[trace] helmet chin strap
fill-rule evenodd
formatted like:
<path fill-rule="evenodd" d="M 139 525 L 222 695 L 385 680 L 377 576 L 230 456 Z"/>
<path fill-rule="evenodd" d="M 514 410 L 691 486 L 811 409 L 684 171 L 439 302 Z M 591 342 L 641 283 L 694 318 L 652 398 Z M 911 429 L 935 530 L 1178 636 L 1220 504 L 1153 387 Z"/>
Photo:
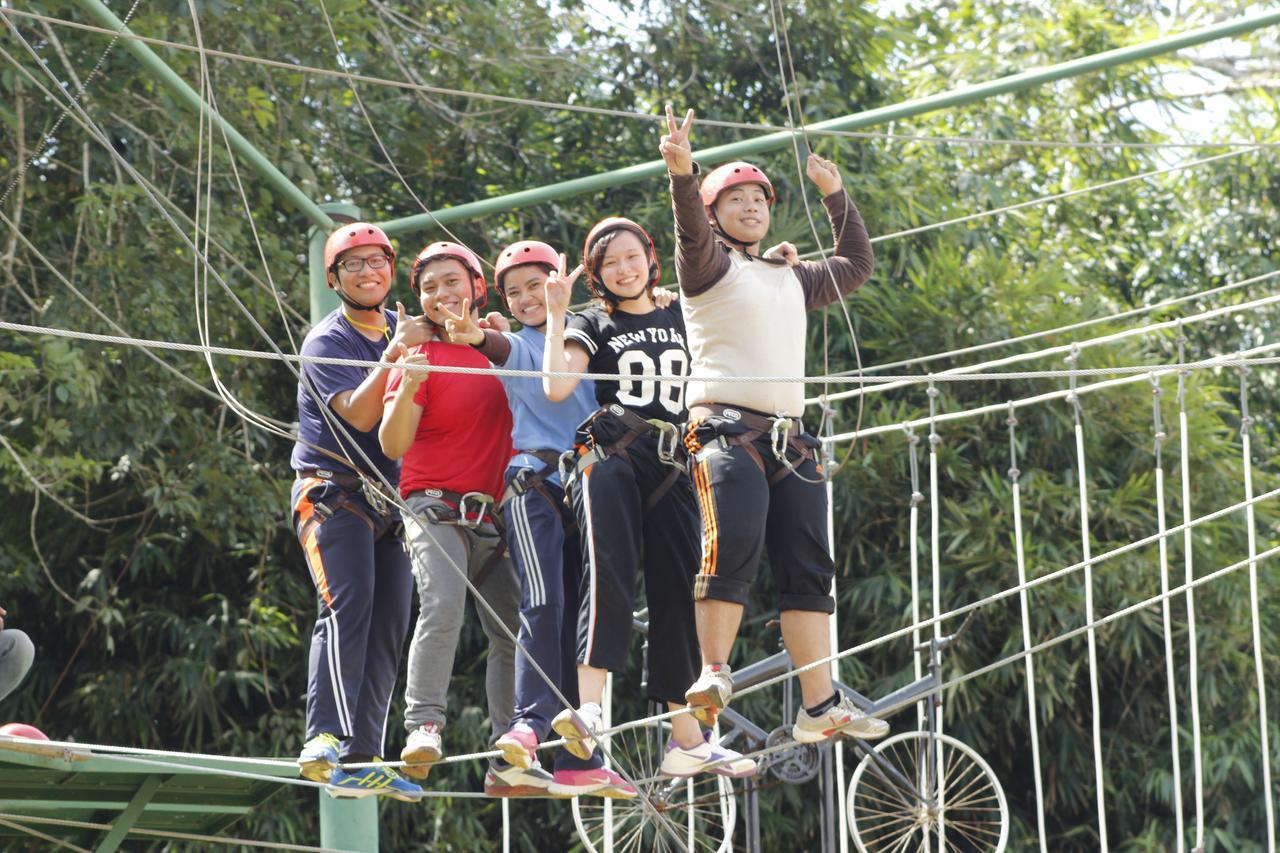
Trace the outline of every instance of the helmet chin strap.
<path fill-rule="evenodd" d="M 371 306 L 362 304 L 349 297 L 345 292 L 346 291 L 340 280 L 337 285 L 331 287 L 337 294 L 339 298 L 345 305 L 354 310 L 363 311 L 367 311 L 382 310 L 385 305 L 386 297 L 376 305 Z"/>
<path fill-rule="evenodd" d="M 759 241 L 752 243 L 745 242 L 730 235 L 720 224 L 714 214 L 710 214 L 709 217 L 713 233 L 727 243 L 745 253 L 750 254 L 748 250 L 751 245 L 756 245 Z"/>

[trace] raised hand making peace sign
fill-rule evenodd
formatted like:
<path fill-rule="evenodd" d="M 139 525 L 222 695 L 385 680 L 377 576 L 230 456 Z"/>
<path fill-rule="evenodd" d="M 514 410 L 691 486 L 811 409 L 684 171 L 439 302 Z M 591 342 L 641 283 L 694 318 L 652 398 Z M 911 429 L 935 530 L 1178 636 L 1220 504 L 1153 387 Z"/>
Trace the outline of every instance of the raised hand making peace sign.
<path fill-rule="evenodd" d="M 565 256 L 562 252 L 558 271 L 553 271 L 548 277 L 545 284 L 545 302 L 548 313 L 563 318 L 568 309 L 571 299 L 572 286 L 583 271 L 582 265 L 576 266 L 571 273 L 566 274 L 567 261 Z"/>
<path fill-rule="evenodd" d="M 669 172 L 674 175 L 688 175 L 693 173 L 693 161 L 689 134 L 694 121 L 694 110 L 689 108 L 682 124 L 677 126 L 672 106 L 669 103 L 666 107 L 666 120 L 668 132 L 661 137 L 660 152 L 668 167 Z"/>

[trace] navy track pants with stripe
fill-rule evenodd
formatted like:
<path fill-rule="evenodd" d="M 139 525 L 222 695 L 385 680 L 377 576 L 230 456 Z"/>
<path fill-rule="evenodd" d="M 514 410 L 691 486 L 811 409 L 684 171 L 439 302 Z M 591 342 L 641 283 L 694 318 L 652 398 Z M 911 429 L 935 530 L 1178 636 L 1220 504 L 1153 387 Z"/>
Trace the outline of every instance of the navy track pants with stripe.
<path fill-rule="evenodd" d="M 566 532 L 562 510 L 563 491 L 558 485 L 544 481 L 547 497 L 533 489 L 512 498 L 502 507 L 509 550 L 521 583 L 520 626 L 516 642 L 529 655 L 517 654 L 515 662 L 515 711 L 512 721 L 528 724 L 542 741 L 548 737 L 552 719 L 564 706 L 529 660 L 530 656 L 574 708 L 579 704 L 576 671 L 576 627 L 582 575 L 577 531 Z M 587 761 L 579 760 L 560 747 L 554 756 L 554 769 L 584 769 L 601 765 L 598 755 Z M 510 468 L 507 473 L 508 483 L 525 468 Z"/>
<path fill-rule="evenodd" d="M 359 492 L 345 492 L 338 484 L 316 478 L 295 480 L 292 497 L 293 520 L 317 594 L 319 609 L 310 644 L 306 707 L 307 739 L 326 732 L 342 739 L 341 756 L 383 756 L 387 715 L 408 627 L 414 583 L 409 559 L 399 532 L 399 516 L 379 516 Z M 327 519 L 315 506 L 341 503 L 342 497 L 379 526 L 375 530 L 364 517 L 346 508 L 339 508 Z"/>

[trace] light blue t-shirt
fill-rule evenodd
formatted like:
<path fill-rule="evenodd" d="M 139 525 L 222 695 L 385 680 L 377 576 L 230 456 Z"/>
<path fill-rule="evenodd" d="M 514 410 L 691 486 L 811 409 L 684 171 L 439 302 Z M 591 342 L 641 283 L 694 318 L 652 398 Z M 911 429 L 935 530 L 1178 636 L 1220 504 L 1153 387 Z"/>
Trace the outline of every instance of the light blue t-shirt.
<path fill-rule="evenodd" d="M 551 401 L 544 395 L 541 378 L 501 376 L 513 417 L 512 443 L 517 451 L 549 449 L 560 453 L 573 447 L 575 428 L 597 409 L 592 380 L 582 380 L 569 397 L 559 403 Z M 503 367 L 522 370 L 541 370 L 546 339 L 542 331 L 526 326 L 516 333 L 504 333 L 512 348 Z M 537 471 L 542 469 L 543 463 L 532 455 L 517 452 L 508 467 L 529 467 Z M 548 481 L 560 484 L 557 473 L 548 477 Z"/>

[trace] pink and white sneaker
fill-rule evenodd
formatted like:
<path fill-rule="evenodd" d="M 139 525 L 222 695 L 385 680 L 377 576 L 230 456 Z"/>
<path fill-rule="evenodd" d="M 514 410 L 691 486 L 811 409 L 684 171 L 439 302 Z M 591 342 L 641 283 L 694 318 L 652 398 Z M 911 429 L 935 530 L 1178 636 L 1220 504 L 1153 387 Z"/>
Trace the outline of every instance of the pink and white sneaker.
<path fill-rule="evenodd" d="M 536 751 L 538 744 L 538 737 L 531 727 L 521 722 L 515 724 L 497 740 L 495 745 L 502 753 L 503 760 L 513 766 L 526 770 L 533 766 L 536 760 Z"/>
<path fill-rule="evenodd" d="M 617 773 L 607 768 L 601 767 L 592 769 L 570 770 L 557 770 L 553 775 L 554 780 L 548 788 L 548 793 L 557 796 L 571 797 L 589 795 L 620 799 L 631 799 L 638 795 L 636 788 L 629 784 Z"/>

